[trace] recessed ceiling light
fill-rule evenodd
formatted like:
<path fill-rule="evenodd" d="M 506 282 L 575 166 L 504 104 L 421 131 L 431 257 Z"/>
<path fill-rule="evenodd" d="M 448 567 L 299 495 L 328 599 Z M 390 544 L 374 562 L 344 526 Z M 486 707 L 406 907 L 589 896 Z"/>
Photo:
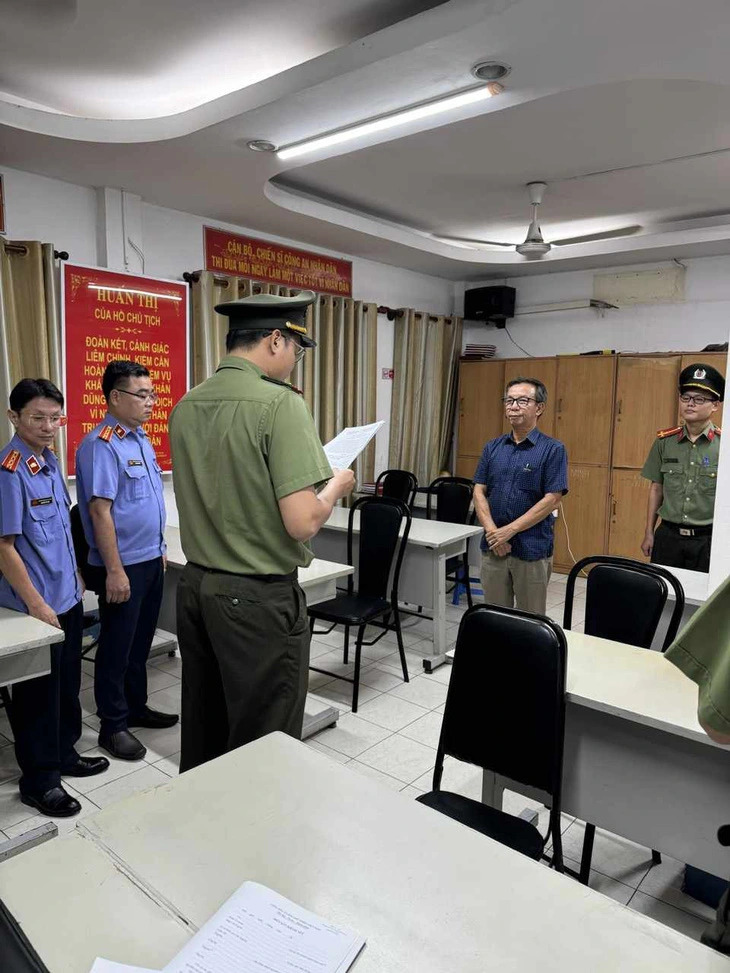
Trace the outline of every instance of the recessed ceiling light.
<path fill-rule="evenodd" d="M 511 72 L 511 67 L 501 62 L 484 60 L 476 63 L 471 69 L 472 75 L 478 79 L 484 81 L 497 81 L 501 80 Z"/>
<path fill-rule="evenodd" d="M 275 144 L 267 140 L 262 140 L 258 139 L 249 141 L 246 144 L 248 149 L 255 152 L 273 152 L 277 150 Z"/>

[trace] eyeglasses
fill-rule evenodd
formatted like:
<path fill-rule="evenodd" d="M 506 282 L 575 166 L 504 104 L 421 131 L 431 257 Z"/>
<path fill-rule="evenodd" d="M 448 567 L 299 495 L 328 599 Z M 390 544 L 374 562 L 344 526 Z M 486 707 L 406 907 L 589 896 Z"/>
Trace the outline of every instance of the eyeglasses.
<path fill-rule="evenodd" d="M 25 416 L 25 417 L 30 424 L 40 427 L 45 423 L 49 423 L 54 427 L 58 427 L 65 426 L 67 422 L 67 416 L 62 414 L 54 415 L 30 414 Z"/>
<path fill-rule="evenodd" d="M 712 398 L 701 395 L 680 394 L 680 401 L 685 404 L 693 403 L 698 406 L 701 406 L 709 402 L 715 401 Z"/>
<path fill-rule="evenodd" d="M 117 388 L 116 391 L 132 396 L 143 402 L 150 401 L 155 402 L 158 398 L 158 394 L 154 391 L 148 392 L 142 391 L 134 392 L 130 392 L 124 389 Z"/>
<path fill-rule="evenodd" d="M 506 407 L 516 405 L 521 408 L 527 408 L 531 402 L 536 402 L 536 399 L 532 397 L 520 397 L 516 398 L 509 396 L 505 396 L 502 400 Z"/>
<path fill-rule="evenodd" d="M 305 355 L 307 349 L 303 346 L 299 344 L 295 339 L 294 343 L 297 348 L 295 355 L 295 364 L 299 364 L 303 359 Z"/>

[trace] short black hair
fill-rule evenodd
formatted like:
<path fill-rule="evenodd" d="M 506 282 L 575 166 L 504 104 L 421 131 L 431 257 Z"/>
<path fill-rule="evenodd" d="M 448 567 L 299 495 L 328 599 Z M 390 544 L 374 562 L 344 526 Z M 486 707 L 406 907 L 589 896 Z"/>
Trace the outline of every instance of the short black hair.
<path fill-rule="evenodd" d="M 117 388 L 121 388 L 120 381 L 124 380 L 125 384 L 128 379 L 134 377 L 149 377 L 150 373 L 146 367 L 136 362 L 129 360 L 114 360 L 109 362 L 105 370 L 102 380 L 102 390 L 105 398 L 108 403 L 111 391 Z"/>
<path fill-rule="evenodd" d="M 54 401 L 62 407 L 64 406 L 64 396 L 52 382 L 43 378 L 30 379 L 24 378 L 16 384 L 10 393 L 9 400 L 10 409 L 18 414 L 28 402 L 35 398 L 46 398 Z"/>
<path fill-rule="evenodd" d="M 546 403 L 548 398 L 548 393 L 546 387 L 543 382 L 535 378 L 527 377 L 518 377 L 507 383 L 506 389 L 507 393 L 511 387 L 518 384 L 530 384 L 534 386 L 536 403 Z"/>
<path fill-rule="evenodd" d="M 229 330 L 226 335 L 226 351 L 229 352 L 236 350 L 245 350 L 253 348 L 264 338 L 273 333 L 274 330 L 282 330 L 278 325 L 276 328 L 257 330 Z M 293 341 L 300 343 L 292 336 L 282 331 L 282 336 L 286 342 Z"/>

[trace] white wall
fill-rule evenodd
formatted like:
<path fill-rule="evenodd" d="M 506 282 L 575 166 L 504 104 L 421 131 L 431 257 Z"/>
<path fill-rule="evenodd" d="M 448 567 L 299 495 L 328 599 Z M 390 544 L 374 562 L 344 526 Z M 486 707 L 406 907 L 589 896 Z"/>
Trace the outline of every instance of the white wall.
<path fill-rule="evenodd" d="M 683 351 L 699 350 L 708 344 L 727 341 L 730 316 L 730 256 L 686 259 L 685 301 L 677 304 L 644 305 L 600 312 L 589 309 L 518 316 L 507 322 L 507 327 L 516 342 L 534 356 L 548 356 L 609 348 L 624 352 Z M 517 308 L 592 297 L 594 270 L 507 279 L 503 282 L 517 289 Z M 504 330 L 480 324 L 471 324 L 464 327 L 464 341 L 496 344 L 498 357 L 522 357 L 523 353 L 512 343 Z M 463 290 L 483 285 L 471 282 L 456 285 L 457 314 L 463 312 Z M 637 265 L 636 270 L 662 265 Z"/>

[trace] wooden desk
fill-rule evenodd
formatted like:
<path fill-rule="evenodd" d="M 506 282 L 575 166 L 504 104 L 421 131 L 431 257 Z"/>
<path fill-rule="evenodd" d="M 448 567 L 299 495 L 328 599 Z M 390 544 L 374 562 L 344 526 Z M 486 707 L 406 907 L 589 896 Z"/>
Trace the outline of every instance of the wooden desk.
<path fill-rule="evenodd" d="M 158 626 L 165 631 L 176 634 L 177 630 L 176 611 L 176 588 L 187 561 L 181 545 L 179 528 L 167 527 L 165 537 L 168 549 L 168 564 Z M 298 579 L 309 606 L 336 597 L 336 581 L 353 573 L 353 568 L 345 564 L 330 562 L 315 558 L 307 568 L 299 569 Z M 306 702 L 302 735 L 305 739 L 324 728 L 336 725 L 340 710 L 309 695 Z"/>
<path fill-rule="evenodd" d="M 707 738 L 697 721 L 697 687 L 659 653 L 567 630 L 568 656 L 566 727 L 562 810 L 583 820 L 716 874 L 730 874 L 730 856 L 718 845 L 717 828 L 730 820 L 730 753 Z M 503 788 L 539 797 L 521 785 L 485 773 L 483 800 L 499 807 Z"/>
<path fill-rule="evenodd" d="M 27 614 L 0 607 L 0 686 L 5 686 L 50 673 L 50 644 L 62 641 L 64 636 L 62 631 Z"/>
<path fill-rule="evenodd" d="M 280 734 L 273 734 L 149 791 L 136 795 L 81 821 L 75 833 L 0 865 L 0 894 L 52 973 L 87 973 L 96 955 L 159 970 L 245 879 L 261 882 L 327 918 L 361 932 L 369 940 L 355 967 L 359 973 L 427 973 L 541 970 L 545 973 L 640 971 L 728 973 L 729 959 L 416 803 Z"/>
<path fill-rule="evenodd" d="M 433 637 L 431 653 L 424 658 L 424 667 L 428 672 L 444 662 L 447 648 L 446 631 L 446 594 L 445 567 L 447 559 L 463 554 L 470 538 L 479 536 L 484 532 L 480 526 L 452 524 L 413 518 L 400 576 L 399 593 L 400 600 L 426 609 L 433 615 Z M 347 534 L 349 509 L 336 507 L 327 523 L 313 539 L 312 545 L 317 556 L 341 562 L 347 558 Z M 353 544 L 355 561 L 357 557 L 358 543 L 356 535 Z M 359 533 L 359 513 L 355 514 L 355 532 Z M 411 651 L 419 651 L 428 644 L 421 642 Z"/>

